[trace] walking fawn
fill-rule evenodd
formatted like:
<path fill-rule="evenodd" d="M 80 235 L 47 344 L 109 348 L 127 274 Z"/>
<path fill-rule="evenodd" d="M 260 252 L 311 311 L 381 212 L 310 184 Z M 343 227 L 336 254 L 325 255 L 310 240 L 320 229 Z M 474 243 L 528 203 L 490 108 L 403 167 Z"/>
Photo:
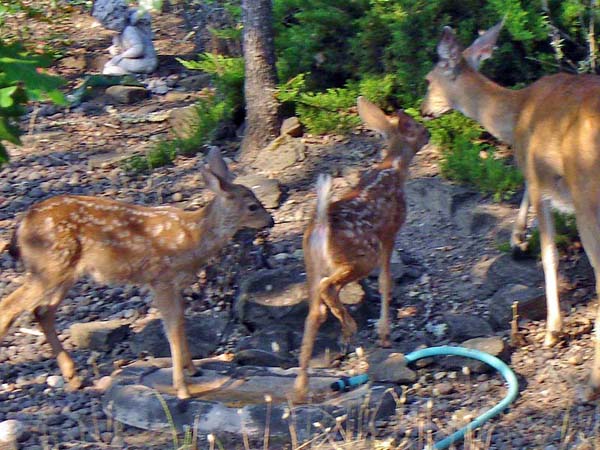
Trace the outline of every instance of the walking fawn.
<path fill-rule="evenodd" d="M 511 241 L 513 247 L 521 247 L 529 203 L 535 208 L 539 224 L 548 313 L 545 345 L 552 345 L 559 339 L 562 324 L 557 285 L 558 256 L 554 240 L 555 232 L 551 207 L 574 212 L 582 242 L 595 273 L 597 294 L 600 291 L 600 76 L 557 74 L 544 77 L 525 88 L 518 90 L 503 88 L 477 72 L 480 61 L 490 57 L 502 26 L 500 22 L 474 41 L 470 47 L 463 51 L 450 28 L 445 26 L 438 48 L 439 62 L 427 76 L 429 88 L 421 109 L 424 114 L 436 117 L 454 108 L 477 121 L 492 134 L 513 147 L 518 164 L 525 176 L 527 187 Z M 595 356 L 586 398 L 593 399 L 600 391 L 600 315 L 596 320 Z"/>
<path fill-rule="evenodd" d="M 425 128 L 402 111 L 394 117 L 388 117 L 376 106 L 360 96 L 357 101 L 359 115 L 366 126 L 383 134 L 388 147 L 384 159 L 373 168 L 363 173 L 357 186 L 345 194 L 340 200 L 330 203 L 331 179 L 328 175 L 320 175 L 317 184 L 317 209 L 304 235 L 303 246 L 309 293 L 309 311 L 306 321 L 299 363 L 300 369 L 295 384 L 294 399 L 299 402 L 305 401 L 308 390 L 308 378 L 307 371 L 318 329 L 327 317 L 327 307 L 341 321 L 343 336 L 346 341 L 357 331 L 356 323 L 339 300 L 339 292 L 345 285 L 365 277 L 376 268 L 380 266 L 379 287 L 381 298 L 381 313 L 377 329 L 381 346 L 389 346 L 389 305 L 391 294 L 390 260 L 394 245 L 396 234 L 406 217 L 404 186 L 409 164 L 415 153 L 428 142 L 429 135 Z"/>
<path fill-rule="evenodd" d="M 189 392 L 183 372 L 184 367 L 191 375 L 195 372 L 184 330 L 184 304 L 180 291 L 194 280 L 197 272 L 213 256 L 228 243 L 235 233 L 244 227 L 257 229 L 273 226 L 273 219 L 249 189 L 231 182 L 232 176 L 216 148 L 207 156 L 208 166 L 200 168 L 207 187 L 217 195 L 203 210 L 191 212 L 171 207 L 143 207 L 95 197 L 60 195 L 35 204 L 25 215 L 11 242 L 11 253 L 20 257 L 28 274 L 23 285 L 0 301 L 0 340 L 4 337 L 13 321 L 24 311 L 31 311 L 39 323 L 52 349 L 62 373 L 72 388 L 77 389 L 81 384 L 72 359 L 62 346 L 55 329 L 56 310 L 72 285 L 85 274 L 102 283 L 126 283 L 149 286 L 154 294 L 154 303 L 161 313 L 170 347 L 173 367 L 173 386 L 180 399 L 189 398 Z"/>

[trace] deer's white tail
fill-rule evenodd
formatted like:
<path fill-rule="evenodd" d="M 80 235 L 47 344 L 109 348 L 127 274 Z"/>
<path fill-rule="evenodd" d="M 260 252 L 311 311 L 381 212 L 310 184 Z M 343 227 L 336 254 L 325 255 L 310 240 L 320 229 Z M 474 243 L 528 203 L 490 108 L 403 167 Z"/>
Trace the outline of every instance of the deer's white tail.
<path fill-rule="evenodd" d="M 318 288 L 320 280 L 325 274 L 328 268 L 327 260 L 328 256 L 328 244 L 330 229 L 328 214 L 328 208 L 331 197 L 332 179 L 330 175 L 320 174 L 316 184 L 317 200 L 316 212 L 314 220 L 314 226 L 309 238 L 308 245 L 308 250 L 310 254 L 312 278 L 310 287 L 311 295 L 318 295 Z"/>

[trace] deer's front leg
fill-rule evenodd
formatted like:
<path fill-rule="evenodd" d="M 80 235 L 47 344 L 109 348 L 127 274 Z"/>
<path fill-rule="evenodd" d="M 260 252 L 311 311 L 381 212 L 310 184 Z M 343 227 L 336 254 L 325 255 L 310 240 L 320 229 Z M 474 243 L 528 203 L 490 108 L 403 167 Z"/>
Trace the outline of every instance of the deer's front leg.
<path fill-rule="evenodd" d="M 558 254 L 555 242 L 555 233 L 554 222 L 552 214 L 550 200 L 538 198 L 533 199 L 539 223 L 540 238 L 542 261 L 545 279 L 545 285 L 547 305 L 547 327 L 544 345 L 548 346 L 552 346 L 559 340 L 562 322 L 558 293 Z"/>
<path fill-rule="evenodd" d="M 183 369 L 193 367 L 187 348 L 187 344 L 185 332 L 184 311 L 184 303 L 179 291 L 172 286 L 168 285 L 160 285 L 154 287 L 154 303 L 161 313 L 170 347 L 172 360 L 173 382 L 173 386 L 179 399 L 188 399 L 190 396 Z"/>
<path fill-rule="evenodd" d="M 514 259 L 520 259 L 527 253 L 528 247 L 525 237 L 527 225 L 527 218 L 530 204 L 528 191 L 526 187 L 523 195 L 516 221 L 513 227 L 510 242 L 512 254 Z"/>

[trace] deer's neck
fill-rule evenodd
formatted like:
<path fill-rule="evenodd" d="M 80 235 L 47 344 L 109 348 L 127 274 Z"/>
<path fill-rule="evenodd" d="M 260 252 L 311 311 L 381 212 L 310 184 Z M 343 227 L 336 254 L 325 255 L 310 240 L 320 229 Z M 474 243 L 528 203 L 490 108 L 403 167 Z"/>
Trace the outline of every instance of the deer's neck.
<path fill-rule="evenodd" d="M 238 228 L 238 222 L 235 215 L 229 213 L 228 207 L 216 198 L 201 210 L 190 213 L 190 221 L 194 224 L 199 241 L 199 245 L 207 256 L 211 256 L 229 242 L 236 232 Z"/>
<path fill-rule="evenodd" d="M 510 145 L 514 144 L 514 130 L 525 94 L 523 90 L 511 90 L 500 86 L 479 73 L 472 70 L 464 70 L 455 81 L 456 85 L 456 92 L 461 93 L 454 100 L 454 108 L 481 124 L 488 132 L 498 139 Z"/>

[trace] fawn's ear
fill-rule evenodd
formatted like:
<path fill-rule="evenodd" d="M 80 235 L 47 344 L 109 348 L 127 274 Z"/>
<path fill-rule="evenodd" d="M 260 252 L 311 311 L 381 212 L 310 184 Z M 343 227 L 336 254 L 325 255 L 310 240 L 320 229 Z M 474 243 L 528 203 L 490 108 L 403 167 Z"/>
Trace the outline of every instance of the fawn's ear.
<path fill-rule="evenodd" d="M 200 168 L 200 171 L 204 179 L 206 186 L 217 195 L 227 197 L 231 197 L 230 188 L 230 183 L 215 173 L 209 165 L 207 165 Z"/>
<path fill-rule="evenodd" d="M 473 69 L 478 70 L 482 61 L 491 57 L 504 23 L 504 18 L 503 20 L 479 36 L 463 53 L 464 58 Z"/>
<path fill-rule="evenodd" d="M 211 172 L 216 175 L 223 180 L 228 181 L 232 181 L 234 178 L 233 174 L 230 172 L 226 163 L 222 157 L 220 152 L 217 147 L 211 147 L 206 159 Z"/>
<path fill-rule="evenodd" d="M 361 95 L 357 100 L 357 107 L 359 115 L 363 123 L 369 128 L 382 133 L 385 137 L 389 137 L 394 128 L 394 127 L 390 120 L 380 108 L 363 97 Z"/>
<path fill-rule="evenodd" d="M 398 128 L 402 134 L 407 137 L 412 137 L 418 133 L 420 129 L 419 125 L 412 117 L 402 110 L 397 111 Z"/>
<path fill-rule="evenodd" d="M 462 57 L 461 52 L 461 47 L 451 27 L 445 26 L 443 29 L 442 36 L 437 47 L 438 58 L 439 56 L 438 66 L 450 72 L 459 64 Z"/>

